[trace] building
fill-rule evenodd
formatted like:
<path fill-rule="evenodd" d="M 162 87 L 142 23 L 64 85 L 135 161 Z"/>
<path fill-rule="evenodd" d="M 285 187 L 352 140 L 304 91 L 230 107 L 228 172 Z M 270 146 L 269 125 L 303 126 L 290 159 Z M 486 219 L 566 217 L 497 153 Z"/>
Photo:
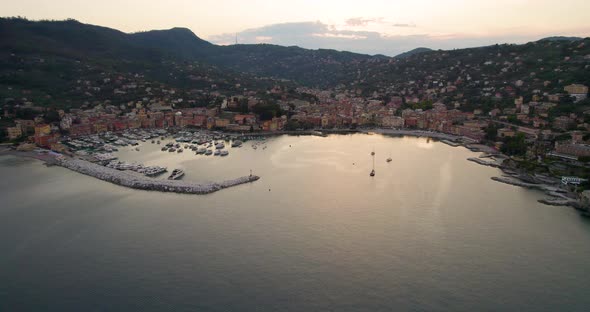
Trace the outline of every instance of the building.
<path fill-rule="evenodd" d="M 52 144 L 57 143 L 58 143 L 59 139 L 59 135 L 57 134 L 49 134 L 47 135 L 35 135 L 34 138 L 35 144 L 42 147 L 49 148 L 50 148 Z"/>
<path fill-rule="evenodd" d="M 552 125 L 554 129 L 562 130 L 564 131 L 569 129 L 574 123 L 573 122 L 569 117 L 565 116 L 561 116 L 556 118 L 555 118 Z"/>
<path fill-rule="evenodd" d="M 582 157 L 586 157 L 590 156 L 590 146 L 585 144 L 559 144 L 559 142 L 555 142 L 555 150 L 557 153 L 571 156 Z"/>
<path fill-rule="evenodd" d="M 579 84 L 573 84 L 565 87 L 564 86 L 564 90 L 570 94 L 570 96 L 574 97 L 576 98 L 576 102 L 583 100 L 587 98 L 588 91 L 589 87 Z"/>
<path fill-rule="evenodd" d="M 225 128 L 230 124 L 230 120 L 223 118 L 215 118 L 215 127 L 220 128 Z"/>
<path fill-rule="evenodd" d="M 509 128 L 502 128 L 497 130 L 497 137 L 501 138 L 508 137 L 514 137 L 516 133 L 515 131 Z"/>
<path fill-rule="evenodd" d="M 404 118 L 396 116 L 386 116 L 381 119 L 382 127 L 391 128 L 403 128 L 405 124 L 404 119 Z"/>
<path fill-rule="evenodd" d="M 22 133 L 23 135 L 27 134 L 32 133 L 34 132 L 35 124 L 34 120 L 30 120 L 18 119 L 19 120 L 15 120 L 16 126 L 21 128 Z"/>
<path fill-rule="evenodd" d="M 51 129 L 50 125 L 46 124 L 40 124 L 36 126 L 35 127 L 35 136 L 47 135 L 51 133 Z"/>
<path fill-rule="evenodd" d="M 14 140 L 19 138 L 22 137 L 23 132 L 22 132 L 21 128 L 17 126 L 18 127 L 10 127 L 6 128 L 8 138 L 10 139 L 8 140 Z"/>

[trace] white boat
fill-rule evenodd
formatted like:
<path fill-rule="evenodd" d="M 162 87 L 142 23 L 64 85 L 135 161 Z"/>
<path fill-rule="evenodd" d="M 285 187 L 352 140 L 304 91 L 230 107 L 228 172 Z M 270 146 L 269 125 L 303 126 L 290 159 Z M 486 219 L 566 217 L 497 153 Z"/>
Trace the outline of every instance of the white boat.
<path fill-rule="evenodd" d="M 209 149 L 207 149 L 205 153 L 205 155 L 207 155 L 208 156 L 213 154 L 213 151 Z"/>
<path fill-rule="evenodd" d="M 242 141 L 238 140 L 233 140 L 231 146 L 232 147 L 241 147 L 242 143 Z"/>
<path fill-rule="evenodd" d="M 219 150 L 219 149 L 223 149 L 225 146 L 226 145 L 222 142 L 218 143 L 215 145 L 215 148 Z"/>
<path fill-rule="evenodd" d="M 230 153 L 226 150 L 221 150 L 220 152 L 220 156 L 226 156 Z"/>
<path fill-rule="evenodd" d="M 371 155 L 373 159 L 373 165 L 371 173 L 370 171 L 370 176 L 373 177 L 375 176 L 375 153 L 376 152 L 372 151 Z"/>
<path fill-rule="evenodd" d="M 174 169 L 168 178 L 168 180 L 175 180 L 180 179 L 183 175 L 184 177 L 184 172 L 180 169 Z"/>
<path fill-rule="evenodd" d="M 215 150 L 214 155 L 215 156 L 219 156 L 220 154 L 220 150 Z"/>

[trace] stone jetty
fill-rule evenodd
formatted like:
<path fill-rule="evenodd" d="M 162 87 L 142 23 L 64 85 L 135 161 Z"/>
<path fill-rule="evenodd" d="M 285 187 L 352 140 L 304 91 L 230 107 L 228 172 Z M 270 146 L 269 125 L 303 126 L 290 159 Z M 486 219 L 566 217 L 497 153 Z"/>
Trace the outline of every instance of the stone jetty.
<path fill-rule="evenodd" d="M 260 178 L 254 175 L 246 176 L 217 183 L 213 183 L 201 184 L 187 181 L 154 179 L 143 176 L 138 176 L 133 174 L 102 166 L 80 159 L 71 158 L 63 156 L 57 159 L 57 165 L 64 167 L 82 174 L 88 175 L 111 183 L 135 189 L 190 194 L 209 194 L 223 189 L 242 184 L 256 181 Z"/>
<path fill-rule="evenodd" d="M 496 168 L 501 168 L 502 166 L 502 160 L 492 161 L 487 161 L 479 158 L 471 157 L 472 158 L 467 158 L 467 160 L 484 166 L 488 166 Z"/>

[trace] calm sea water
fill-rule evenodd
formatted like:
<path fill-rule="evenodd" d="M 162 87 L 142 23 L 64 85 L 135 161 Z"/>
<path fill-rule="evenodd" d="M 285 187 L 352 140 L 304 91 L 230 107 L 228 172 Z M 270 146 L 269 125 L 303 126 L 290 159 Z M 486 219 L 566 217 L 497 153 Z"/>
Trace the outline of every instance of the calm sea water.
<path fill-rule="evenodd" d="M 536 202 L 543 194 L 489 180 L 500 171 L 465 161 L 476 153 L 420 138 L 388 138 L 376 134 L 320 137 L 276 137 L 254 150 L 249 143 L 239 149 L 230 149 L 230 156 L 224 158 L 160 152 L 159 145 L 144 143 L 139 153 L 126 148 L 118 153 L 122 159 L 186 169 L 186 180 L 215 181 L 247 175 L 250 169 L 262 177 L 259 181 L 203 196 L 137 191 L 113 185 L 60 168 L 47 168 L 37 161 L 10 157 L 0 157 L 0 306 L 0 311 L 106 311 L 129 310 L 154 311 L 239 311 L 260 310 L 305 311 L 588 311 L 590 302 L 590 222 L 569 208 L 545 206 Z M 376 154 L 376 177 L 370 178 L 372 149 Z"/>

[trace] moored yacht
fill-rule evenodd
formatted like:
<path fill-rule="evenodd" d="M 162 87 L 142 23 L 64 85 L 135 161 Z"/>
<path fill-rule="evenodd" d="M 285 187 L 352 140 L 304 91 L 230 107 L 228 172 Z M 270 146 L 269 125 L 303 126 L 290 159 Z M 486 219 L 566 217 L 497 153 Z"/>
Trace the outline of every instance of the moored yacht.
<path fill-rule="evenodd" d="M 168 176 L 168 180 L 177 180 L 184 176 L 184 171 L 183 171 L 180 169 L 174 169 L 171 173 L 169 177 Z"/>

